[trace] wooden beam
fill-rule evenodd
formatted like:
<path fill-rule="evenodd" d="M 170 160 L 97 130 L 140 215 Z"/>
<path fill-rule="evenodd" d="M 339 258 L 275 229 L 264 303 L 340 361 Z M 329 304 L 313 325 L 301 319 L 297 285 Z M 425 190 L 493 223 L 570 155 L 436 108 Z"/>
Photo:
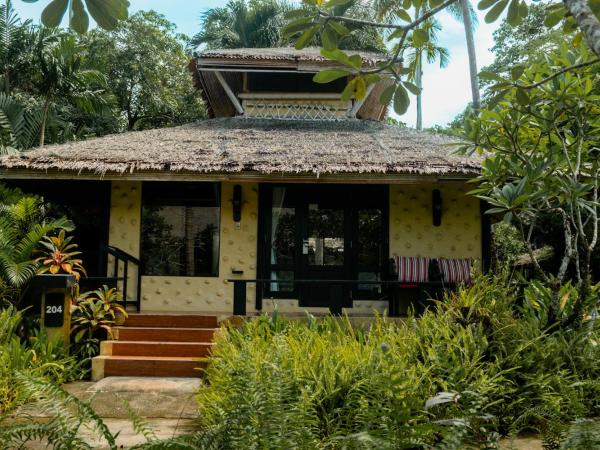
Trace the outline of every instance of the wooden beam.
<path fill-rule="evenodd" d="M 232 103 L 238 114 L 242 115 L 244 114 L 244 110 L 238 99 L 227 82 L 223 76 L 219 71 L 214 71 L 215 76 L 225 91 L 228 97 Z"/>
<path fill-rule="evenodd" d="M 306 100 L 304 99 L 313 100 L 339 100 L 341 103 L 341 93 L 316 93 L 294 92 L 248 92 L 246 93 L 242 93 L 238 96 L 242 99 L 272 99 L 276 100 L 291 99 Z"/>
<path fill-rule="evenodd" d="M 374 84 L 369 85 L 367 89 L 363 98 L 355 102 L 354 106 L 348 111 L 348 117 L 355 118 L 359 110 L 362 106 L 371 93 L 374 88 L 376 84 L 377 83 L 372 83 Z"/>

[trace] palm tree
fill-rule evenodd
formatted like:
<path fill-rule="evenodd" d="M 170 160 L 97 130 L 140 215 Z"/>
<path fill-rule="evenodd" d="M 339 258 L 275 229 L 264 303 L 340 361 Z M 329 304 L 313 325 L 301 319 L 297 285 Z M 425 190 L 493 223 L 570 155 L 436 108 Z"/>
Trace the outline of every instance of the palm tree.
<path fill-rule="evenodd" d="M 292 5 L 285 0 L 230 0 L 225 7 L 210 9 L 202 16 L 202 31 L 193 37 L 190 43 L 194 48 L 204 44 L 208 49 L 223 48 L 252 48 L 275 47 L 292 43 L 282 37 L 281 30 L 285 23 L 285 13 L 293 9 Z M 338 44 L 341 49 L 385 52 L 386 48 L 380 31 L 369 28 L 349 26 L 350 34 L 344 37 Z M 337 7 L 344 9 L 346 15 L 363 19 L 370 19 L 374 17 L 373 9 L 360 1 L 355 4 Z M 321 45 L 320 37 L 316 35 L 311 45 L 317 46 Z M 311 9 L 315 7 L 303 4 L 303 8 Z"/>
<path fill-rule="evenodd" d="M 460 1 L 449 6 L 448 10 L 454 17 L 463 22 L 465 33 L 469 64 L 470 82 L 472 94 L 472 106 L 473 110 L 477 115 L 481 107 L 481 103 L 479 87 L 477 62 L 474 39 L 474 30 L 477 24 L 477 16 L 469 0 L 458 0 Z"/>
<path fill-rule="evenodd" d="M 470 80 L 472 95 L 473 110 L 478 111 L 481 105 L 478 78 L 478 73 L 474 39 L 474 30 L 477 24 L 477 15 L 469 0 L 459 0 L 459 2 L 451 4 L 447 9 L 448 12 L 464 24 L 469 62 Z M 398 10 L 401 6 L 397 0 L 375 0 L 374 7 L 380 19 L 395 20 L 399 20 Z M 419 109 L 419 98 L 417 98 L 417 109 Z M 417 84 L 420 80 L 416 77 Z M 435 31 L 439 31 L 439 27 Z"/>
<path fill-rule="evenodd" d="M 416 108 L 417 112 L 416 123 L 416 128 L 422 131 L 422 119 L 423 115 L 422 106 L 422 94 L 423 86 L 422 82 L 423 68 L 423 59 L 430 64 L 439 59 L 440 67 L 442 68 L 447 66 L 449 58 L 449 54 L 446 48 L 437 45 L 438 38 L 437 34 L 441 29 L 438 21 L 433 18 L 425 21 L 419 29 L 421 33 L 424 32 L 427 38 L 422 45 L 418 45 L 413 41 L 412 45 L 407 42 L 404 50 L 412 49 L 407 58 L 408 65 L 412 74 L 411 78 L 419 90 L 416 101 Z M 395 21 L 402 20 L 402 16 L 407 13 L 401 8 L 401 4 L 395 0 L 375 0 L 374 5 L 376 12 L 376 17 L 381 20 Z M 417 8 L 416 16 L 420 16 L 424 11 Z M 402 9 L 401 13 L 398 9 Z"/>
<path fill-rule="evenodd" d="M 257 48 L 278 46 L 281 41 L 280 31 L 284 22 L 284 12 L 291 8 L 285 3 L 277 0 L 231 0 L 223 7 L 219 7 L 208 10 L 202 17 L 202 30 L 192 38 L 191 45 L 195 47 L 203 45 L 210 49 L 219 48 L 239 48 L 250 47 Z"/>
<path fill-rule="evenodd" d="M 83 69 L 82 45 L 78 43 L 75 37 L 69 34 L 59 33 L 55 30 L 42 28 L 37 34 L 35 48 L 36 63 L 38 70 L 34 78 L 34 82 L 36 89 L 43 100 L 42 117 L 39 138 L 39 145 L 43 147 L 45 140 L 45 135 L 50 109 L 55 101 L 62 99 L 67 99 L 80 109 L 86 112 L 97 112 L 109 105 L 104 88 L 106 84 L 106 79 L 99 71 Z"/>
<path fill-rule="evenodd" d="M 433 19 L 426 20 L 420 29 L 424 31 L 428 37 L 427 41 L 420 47 L 415 49 L 408 57 L 409 66 L 413 69 L 415 83 L 420 92 L 417 94 L 416 109 L 417 116 L 416 119 L 416 130 L 423 130 L 422 92 L 423 88 L 422 78 L 423 70 L 423 60 L 430 64 L 439 59 L 440 68 L 446 67 L 449 59 L 449 54 L 446 48 L 437 45 L 437 33 L 441 28 L 437 20 Z"/>
<path fill-rule="evenodd" d="M 20 18 L 15 13 L 10 0 L 6 0 L 0 7 L 0 72 L 5 95 L 11 94 L 11 81 L 13 74 L 18 74 L 22 71 L 27 71 L 26 67 L 34 33 L 30 21 L 21 22 Z"/>
<path fill-rule="evenodd" d="M 27 110 L 17 101 L 12 97 L 2 92 L 0 95 L 0 155 L 17 153 L 20 151 L 28 149 L 35 145 L 36 139 L 39 135 L 42 119 L 41 111 L 37 110 Z"/>

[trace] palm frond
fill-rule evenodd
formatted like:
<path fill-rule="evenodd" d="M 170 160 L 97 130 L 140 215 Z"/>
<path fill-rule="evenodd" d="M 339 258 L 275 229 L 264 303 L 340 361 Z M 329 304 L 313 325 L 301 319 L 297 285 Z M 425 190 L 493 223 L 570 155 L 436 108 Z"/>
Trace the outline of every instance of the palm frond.
<path fill-rule="evenodd" d="M 446 9 L 450 14 L 453 17 L 460 22 L 464 22 L 464 20 L 462 8 L 459 2 L 454 2 Z M 472 32 L 477 28 L 478 24 L 478 20 L 477 13 L 475 9 L 469 0 L 467 0 L 468 10 L 469 8 L 471 23 L 473 28 Z"/>

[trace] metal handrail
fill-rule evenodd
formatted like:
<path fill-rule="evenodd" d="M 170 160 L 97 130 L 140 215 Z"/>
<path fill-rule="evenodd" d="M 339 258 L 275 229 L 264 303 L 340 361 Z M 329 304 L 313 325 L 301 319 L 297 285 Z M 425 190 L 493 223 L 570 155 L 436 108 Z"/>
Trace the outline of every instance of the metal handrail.
<path fill-rule="evenodd" d="M 255 306 L 257 310 L 262 310 L 262 295 L 259 294 L 265 284 L 285 284 L 289 285 L 304 284 L 323 284 L 330 285 L 331 290 L 341 289 L 342 285 L 371 285 L 390 286 L 400 288 L 406 286 L 411 288 L 434 287 L 451 288 L 457 284 L 444 281 L 410 282 L 395 280 L 388 280 L 374 281 L 341 279 L 337 280 L 309 279 L 280 280 L 262 279 L 233 279 L 227 279 L 227 282 L 233 283 L 234 292 L 233 305 L 233 315 L 246 316 L 247 284 L 252 283 L 257 284 L 257 289 L 256 302 Z M 331 309 L 333 313 L 338 314 L 341 312 L 341 305 L 332 305 Z"/>
<path fill-rule="evenodd" d="M 134 303 L 137 311 L 139 312 L 141 308 L 141 263 L 139 259 L 117 247 L 109 245 L 104 245 L 103 248 L 107 255 L 111 256 L 115 259 L 112 278 L 118 281 L 122 281 L 123 285 L 122 294 L 124 307 L 127 307 L 127 291 L 128 285 L 129 263 L 131 263 L 137 266 L 137 282 L 136 297 Z M 119 278 L 119 262 L 123 262 L 123 276 Z"/>

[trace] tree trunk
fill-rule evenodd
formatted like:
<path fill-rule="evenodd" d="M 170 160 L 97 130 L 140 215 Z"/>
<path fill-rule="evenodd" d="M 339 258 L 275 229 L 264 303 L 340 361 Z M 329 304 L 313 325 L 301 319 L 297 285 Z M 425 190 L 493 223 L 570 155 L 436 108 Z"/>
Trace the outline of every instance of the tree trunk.
<path fill-rule="evenodd" d="M 50 103 L 47 99 L 44 104 L 41 127 L 40 132 L 40 139 L 39 146 L 42 147 L 44 146 L 45 138 L 45 131 L 48 115 Z"/>
<path fill-rule="evenodd" d="M 417 63 L 415 82 L 420 91 L 416 99 L 416 108 L 417 112 L 416 123 L 416 129 L 420 131 L 423 129 L 422 118 L 422 65 L 422 52 L 419 52 Z"/>
<path fill-rule="evenodd" d="M 5 71 L 4 78 L 4 87 L 5 95 L 8 96 L 10 95 L 10 90 L 11 92 L 10 85 L 10 72 L 7 68 Z"/>
<path fill-rule="evenodd" d="M 587 43 L 590 48 L 596 56 L 600 57 L 600 21 L 596 16 L 590 7 L 587 0 L 562 0 L 568 12 L 573 16 Z"/>
<path fill-rule="evenodd" d="M 470 79 L 472 95 L 472 106 L 475 113 L 478 114 L 481 108 L 480 92 L 478 82 L 478 72 L 473 31 L 473 26 L 470 13 L 468 0 L 460 0 L 460 4 L 462 11 L 468 55 L 469 63 Z"/>

